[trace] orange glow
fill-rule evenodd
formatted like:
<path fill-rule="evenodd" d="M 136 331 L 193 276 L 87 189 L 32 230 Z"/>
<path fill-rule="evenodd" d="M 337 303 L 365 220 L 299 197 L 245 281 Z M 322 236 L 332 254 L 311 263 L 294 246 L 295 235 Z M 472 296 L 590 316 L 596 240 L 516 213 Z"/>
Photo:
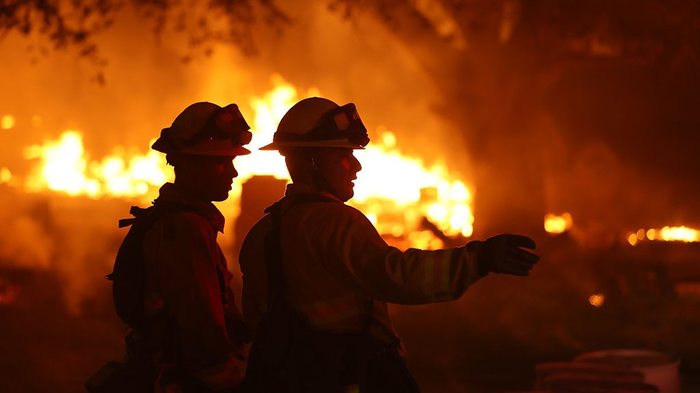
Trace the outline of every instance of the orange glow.
<path fill-rule="evenodd" d="M 0 127 L 4 130 L 8 130 L 12 129 L 15 125 L 15 119 L 13 116 L 9 115 L 3 115 L 0 119 Z"/>
<path fill-rule="evenodd" d="M 630 245 L 635 246 L 636 246 L 639 240 L 636 233 L 629 233 L 627 236 L 627 240 Z"/>
<path fill-rule="evenodd" d="M 10 170 L 6 167 L 2 167 L 1 169 L 0 167 L 0 184 L 5 183 L 9 183 L 12 179 L 12 174 Z"/>
<path fill-rule="evenodd" d="M 573 225 L 573 220 L 571 214 L 567 212 L 560 215 L 550 214 L 546 214 L 544 218 L 544 228 L 548 233 L 557 234 L 563 233 L 571 229 Z"/>
<path fill-rule="evenodd" d="M 594 307 L 598 308 L 602 306 L 604 306 L 603 305 L 605 301 L 605 297 L 602 293 L 597 293 L 590 296 L 589 297 L 589 304 L 590 304 Z"/>
<path fill-rule="evenodd" d="M 661 229 L 660 236 L 661 240 L 668 241 L 696 242 L 700 241 L 700 230 L 690 228 L 685 226 L 673 227 L 666 226 Z"/>
<path fill-rule="evenodd" d="M 649 229 L 648 231 L 647 229 L 646 235 L 649 240 L 656 240 L 656 230 L 654 229 Z"/>
<path fill-rule="evenodd" d="M 636 233 L 638 240 L 644 240 L 645 238 L 645 233 L 644 229 L 639 229 Z"/>
<path fill-rule="evenodd" d="M 412 247 L 423 249 L 436 249 L 443 248 L 444 246 L 443 242 L 439 239 L 434 236 L 431 232 L 427 231 L 413 231 L 408 235 L 408 240 Z"/>
<path fill-rule="evenodd" d="M 670 241 L 693 242 L 700 242 L 700 230 L 684 226 L 665 226 L 660 229 L 639 229 L 634 233 L 627 236 L 628 241 L 631 245 L 635 245 L 640 241 L 647 239 L 651 241 Z M 630 239 L 634 234 L 634 244 Z"/>
<path fill-rule="evenodd" d="M 37 115 L 33 115 L 31 118 L 31 123 L 33 127 L 40 127 L 43 123 L 43 118 Z"/>
<path fill-rule="evenodd" d="M 392 133 L 387 136 L 385 131 L 377 143 L 368 145 L 365 150 L 357 151 L 356 155 L 365 169 L 357 176 L 355 197 L 350 203 L 366 212 L 382 212 L 385 217 L 391 211 L 409 225 L 408 231 L 414 231 L 424 216 L 447 236 L 471 236 L 473 232 L 472 193 L 463 181 L 449 178 L 447 168 L 443 165 L 437 164 L 427 168 L 420 159 L 403 155 L 398 149 L 391 146 L 395 138 Z M 390 233 L 398 231 L 394 227 L 396 222 L 380 220 L 377 224 L 380 233 Z M 391 201 L 389 207 L 384 201 Z"/>
<path fill-rule="evenodd" d="M 0 305 L 7 305 L 11 304 L 15 302 L 18 296 L 19 292 L 19 287 L 7 281 L 0 277 Z"/>
<path fill-rule="evenodd" d="M 381 234 L 403 239 L 397 243 L 412 247 L 439 248 L 444 246 L 443 241 L 423 226 L 425 218 L 443 234 L 450 237 L 468 237 L 472 235 L 474 218 L 472 211 L 473 192 L 464 181 L 454 178 L 443 163 L 435 163 L 428 167 L 421 159 L 402 154 L 398 147 L 399 142 L 393 132 L 380 128 L 366 149 L 356 151 L 356 155 L 365 169 L 359 173 L 355 188 L 355 197 L 349 203 L 365 213 Z M 91 160 L 83 145 L 83 136 L 78 130 L 67 130 L 55 141 L 47 141 L 40 145 L 31 146 L 25 150 L 25 158 L 40 160 L 40 165 L 24 184 L 29 191 L 53 190 L 75 196 L 84 195 L 92 198 L 115 197 L 147 200 L 152 198 L 160 185 L 172 178 L 172 168 L 167 167 L 163 154 L 153 151 L 143 154 L 127 154 L 127 150 L 120 147 L 115 149 L 113 154 L 99 161 Z M 267 175 L 289 180 L 283 157 L 273 151 L 261 151 L 257 149 L 272 140 L 276 126 L 286 111 L 301 98 L 320 94 L 315 89 L 300 95 L 296 88 L 278 76 L 273 76 L 274 88 L 262 97 L 254 97 L 249 101 L 255 115 L 246 115 L 252 122 L 253 139 L 249 147 L 253 154 L 237 157 L 235 163 L 239 176 L 232 189 L 229 200 L 235 202 L 240 198 L 241 184 L 255 175 Z M 234 218 L 239 213 L 237 203 L 232 203 Z"/>

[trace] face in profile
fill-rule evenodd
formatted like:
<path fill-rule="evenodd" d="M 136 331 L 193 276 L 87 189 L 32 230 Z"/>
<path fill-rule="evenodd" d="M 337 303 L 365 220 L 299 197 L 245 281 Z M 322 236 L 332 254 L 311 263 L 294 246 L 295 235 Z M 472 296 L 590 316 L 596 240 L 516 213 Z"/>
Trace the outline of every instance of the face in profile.
<path fill-rule="evenodd" d="M 362 168 L 361 164 L 354 155 L 352 149 L 348 148 L 323 148 L 317 150 L 314 159 L 317 169 L 325 180 L 327 191 L 329 192 L 344 202 L 352 198 L 354 194 L 354 180 L 357 179 L 357 174 Z"/>
<path fill-rule="evenodd" d="M 178 158 L 177 169 L 176 182 L 185 188 L 191 197 L 199 200 L 210 201 L 223 201 L 228 198 L 228 194 L 232 187 L 233 180 L 238 174 L 234 166 L 233 161 L 234 157 L 230 157 L 188 155 Z"/>

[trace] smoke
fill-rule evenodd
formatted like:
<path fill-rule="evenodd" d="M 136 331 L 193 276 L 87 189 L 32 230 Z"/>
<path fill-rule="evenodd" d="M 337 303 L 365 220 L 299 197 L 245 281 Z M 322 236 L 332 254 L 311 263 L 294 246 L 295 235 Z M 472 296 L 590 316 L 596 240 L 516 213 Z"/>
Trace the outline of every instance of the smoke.
<path fill-rule="evenodd" d="M 12 210 L 4 210 L 0 220 L 4 223 L 2 236 L 0 240 L 0 260 L 4 267 L 10 267 L 36 269 L 47 269 L 52 265 L 53 246 L 46 228 L 35 216 L 26 211 L 19 213 L 14 209 L 25 210 L 5 195 L 4 196 L 3 206 L 13 206 Z"/>
<path fill-rule="evenodd" d="M 124 233 L 117 232 L 115 216 L 123 215 L 128 206 L 126 202 L 117 200 L 93 200 L 52 195 L 25 194 L 5 189 L 0 196 L 5 207 L 0 215 L 3 224 L 0 229 L 0 271 L 14 270 L 37 271 L 52 275 L 62 284 L 63 296 L 56 300 L 68 309 L 71 314 L 78 315 L 83 312 L 84 303 L 97 294 L 101 296 L 109 286 L 104 276 L 110 272 L 116 250 Z"/>

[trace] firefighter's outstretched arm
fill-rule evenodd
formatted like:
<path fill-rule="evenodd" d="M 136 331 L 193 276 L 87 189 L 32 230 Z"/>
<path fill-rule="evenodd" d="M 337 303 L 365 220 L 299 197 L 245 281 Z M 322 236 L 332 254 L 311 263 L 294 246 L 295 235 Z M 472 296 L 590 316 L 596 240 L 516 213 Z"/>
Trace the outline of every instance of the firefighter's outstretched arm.
<path fill-rule="evenodd" d="M 340 274 L 345 274 L 348 280 L 362 287 L 367 294 L 375 299 L 393 303 L 406 304 L 422 304 L 456 299 L 472 284 L 481 278 L 478 267 L 475 253 L 463 247 L 443 250 L 425 250 L 411 249 L 404 251 L 387 245 L 371 223 L 361 212 L 349 206 L 340 204 L 328 204 L 324 211 L 320 212 L 314 236 L 324 240 L 326 257 L 321 259 L 329 264 L 328 269 L 341 269 Z"/>
<path fill-rule="evenodd" d="M 318 236 L 328 237 L 326 252 L 330 253 L 328 261 L 340 261 L 349 276 L 374 298 L 388 302 L 404 304 L 420 304 L 458 299 L 468 287 L 490 272 L 525 275 L 537 260 L 537 256 L 521 248 L 534 248 L 534 242 L 528 238 L 516 235 L 500 235 L 482 242 L 472 242 L 463 247 L 439 250 L 428 250 L 410 249 L 403 251 L 387 245 L 367 218 L 357 210 L 343 205 L 329 206 L 333 211 L 327 211 L 328 225 L 318 226 Z"/>

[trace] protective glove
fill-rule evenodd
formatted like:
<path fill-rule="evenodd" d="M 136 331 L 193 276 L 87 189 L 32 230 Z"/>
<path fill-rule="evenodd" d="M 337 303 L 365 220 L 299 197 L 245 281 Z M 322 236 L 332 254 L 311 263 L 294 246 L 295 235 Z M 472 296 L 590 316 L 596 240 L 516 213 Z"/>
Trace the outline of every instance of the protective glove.
<path fill-rule="evenodd" d="M 468 249 L 476 251 L 477 263 L 480 275 L 485 275 L 491 272 L 508 274 L 520 276 L 527 276 L 535 263 L 539 260 L 538 256 L 522 248 L 535 249 L 536 245 L 533 240 L 525 236 L 510 234 L 501 234 L 487 239 L 486 241 L 475 241 L 468 244 Z"/>

